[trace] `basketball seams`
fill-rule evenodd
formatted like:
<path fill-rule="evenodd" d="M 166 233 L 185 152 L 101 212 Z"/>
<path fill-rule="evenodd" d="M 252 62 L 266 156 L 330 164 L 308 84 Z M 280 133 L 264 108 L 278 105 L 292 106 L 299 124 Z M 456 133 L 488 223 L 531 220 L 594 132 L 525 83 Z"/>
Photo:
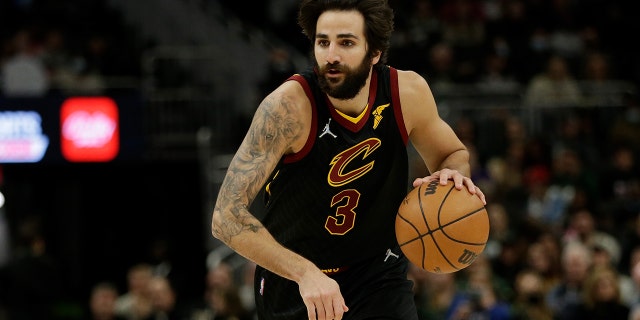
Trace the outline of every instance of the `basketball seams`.
<path fill-rule="evenodd" d="M 435 238 L 435 231 L 440 230 L 442 231 L 440 227 L 433 231 L 430 227 L 425 214 L 423 206 L 422 194 L 421 189 L 422 185 L 420 185 L 418 191 L 419 207 L 425 224 L 427 229 L 427 233 L 419 236 L 422 238 L 428 236 L 440 254 L 449 265 L 454 268 L 457 269 L 451 262 L 447 256 L 444 253 L 440 245 Z M 424 240 L 423 243 L 422 264 L 422 268 L 425 269 L 426 247 L 424 247 Z M 438 209 L 438 225 L 440 220 L 439 216 L 442 208 L 442 205 L 445 201 L 449 193 L 448 192 L 441 201 L 441 203 Z"/>
<path fill-rule="evenodd" d="M 397 216 L 407 223 L 414 230 L 417 235 L 418 236 L 408 240 L 403 243 L 399 243 L 400 247 L 402 248 L 402 247 L 411 243 L 417 240 L 419 240 L 421 244 L 422 250 L 422 260 L 421 258 L 422 264 L 422 268 L 424 269 L 425 250 L 425 245 L 423 237 L 421 233 L 417 227 L 410 221 L 404 217 L 402 215 L 399 211 L 397 215 Z M 420 194 L 420 189 L 418 189 L 418 195 L 419 203 L 421 203 Z M 407 204 L 407 200 L 405 199 L 404 201 L 406 206 Z M 420 208 L 422 212 L 421 204 Z"/>
<path fill-rule="evenodd" d="M 397 215 L 396 228 L 399 232 L 398 243 L 410 260 L 425 270 L 436 273 L 446 273 L 458 271 L 468 266 L 483 249 L 488 239 L 488 233 L 481 235 L 476 233 L 484 232 L 483 227 L 488 225 L 486 206 L 478 205 L 466 198 L 464 193 L 454 193 L 455 184 L 450 183 L 450 188 L 436 183 L 422 184 L 414 189 L 403 201 Z M 467 234 L 477 235 L 468 240 Z M 460 223 L 464 224 L 458 227 Z"/>
<path fill-rule="evenodd" d="M 417 193 L 419 205 L 420 210 L 423 221 L 426 227 L 427 233 L 429 236 L 432 232 L 431 229 L 427 221 L 424 210 L 422 204 L 422 184 L 418 187 L 418 191 Z M 418 231 L 418 235 L 421 241 L 423 249 L 422 252 L 422 256 L 421 260 L 422 262 L 422 266 L 423 270 L 425 268 L 424 261 L 426 257 L 426 248 L 424 242 L 424 238 L 423 240 L 424 235 L 421 235 Z M 431 240 L 435 242 L 433 238 Z"/>
<path fill-rule="evenodd" d="M 451 221 L 444 225 L 440 225 L 438 229 L 442 231 L 442 232 L 448 239 L 458 243 L 471 245 L 475 245 L 479 246 L 486 245 L 486 240 L 483 242 L 469 242 L 460 240 L 453 237 L 448 234 L 445 230 L 446 227 L 460 221 L 465 219 L 479 212 L 486 210 L 486 208 L 485 207 L 481 207 L 455 219 Z"/>
<path fill-rule="evenodd" d="M 398 217 L 402 219 L 404 221 L 412 228 L 416 231 L 415 233 L 419 236 L 410 239 L 402 243 L 399 243 L 400 246 L 403 246 L 419 239 L 421 240 L 422 238 L 422 236 L 419 231 L 412 222 L 407 219 L 400 214 L 398 214 Z"/>

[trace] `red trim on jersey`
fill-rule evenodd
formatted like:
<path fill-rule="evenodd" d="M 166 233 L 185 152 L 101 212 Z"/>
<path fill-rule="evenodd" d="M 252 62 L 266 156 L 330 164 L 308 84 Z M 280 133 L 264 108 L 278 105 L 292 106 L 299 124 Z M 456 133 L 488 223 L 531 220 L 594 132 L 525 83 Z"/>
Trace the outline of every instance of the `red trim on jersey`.
<path fill-rule="evenodd" d="M 296 81 L 301 85 L 305 93 L 311 104 L 312 117 L 310 131 L 306 142 L 302 149 L 298 153 L 289 154 L 284 156 L 284 163 L 292 163 L 300 160 L 309 153 L 315 141 L 317 130 L 317 116 L 315 100 L 312 93 L 311 89 L 308 83 L 304 77 L 299 74 L 295 74 L 287 79 L 287 81 L 291 80 Z"/>
<path fill-rule="evenodd" d="M 369 97 L 367 105 L 364 116 L 356 123 L 353 122 L 345 118 L 337 112 L 335 108 L 330 101 L 328 97 L 326 97 L 326 101 L 330 112 L 332 117 L 341 125 L 349 130 L 353 132 L 357 132 L 364 127 L 368 120 L 371 113 L 369 110 L 374 107 L 373 105 L 375 101 L 377 90 L 377 71 L 373 69 L 369 90 Z"/>
<path fill-rule="evenodd" d="M 399 93 L 398 76 L 397 69 L 389 66 L 390 72 L 390 83 L 391 87 L 392 101 L 394 113 L 398 128 L 405 144 L 406 145 L 408 141 L 408 135 L 403 117 Z"/>

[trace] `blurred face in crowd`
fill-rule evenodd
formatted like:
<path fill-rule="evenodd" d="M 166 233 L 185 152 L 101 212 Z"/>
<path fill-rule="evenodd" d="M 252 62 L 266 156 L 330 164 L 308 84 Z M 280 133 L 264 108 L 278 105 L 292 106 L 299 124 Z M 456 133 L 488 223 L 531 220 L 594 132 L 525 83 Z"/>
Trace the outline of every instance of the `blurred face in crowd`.
<path fill-rule="evenodd" d="M 515 287 L 518 298 L 521 302 L 534 304 L 543 303 L 543 284 L 540 275 L 532 271 L 526 271 L 519 274 L 516 279 Z"/>
<path fill-rule="evenodd" d="M 597 281 L 595 289 L 596 297 L 599 301 L 616 301 L 618 297 L 618 293 L 617 280 L 616 275 L 612 272 L 604 272 L 601 276 Z"/>
<path fill-rule="evenodd" d="M 570 247 L 563 257 L 563 266 L 565 277 L 568 282 L 575 283 L 579 283 L 583 281 L 587 276 L 590 268 L 592 264 L 592 259 L 590 251 L 586 248 L 582 247 Z"/>
<path fill-rule="evenodd" d="M 379 59 L 379 53 L 372 60 L 367 47 L 367 43 L 364 32 L 364 17 L 356 10 L 351 11 L 327 11 L 320 15 L 317 22 L 317 29 L 314 46 L 314 53 L 317 73 L 320 86 L 329 96 L 339 99 L 353 99 L 365 85 L 370 74 L 371 68 Z"/>
<path fill-rule="evenodd" d="M 152 269 L 148 266 L 144 266 L 136 266 L 132 268 L 129 272 L 128 277 L 128 285 L 130 291 L 138 294 L 146 292 L 148 288 L 148 284 L 152 277 L 153 277 L 152 273 Z"/>
<path fill-rule="evenodd" d="M 155 277 L 150 281 L 149 286 L 152 300 L 154 306 L 157 310 L 168 311 L 172 310 L 174 306 L 176 301 L 176 297 L 172 287 L 168 280 L 162 277 Z"/>
<path fill-rule="evenodd" d="M 91 312 L 94 318 L 99 319 L 109 319 L 114 315 L 115 311 L 115 304 L 118 294 L 116 290 L 112 288 L 106 287 L 101 287 L 95 289 L 92 293 L 90 299 L 90 304 Z"/>

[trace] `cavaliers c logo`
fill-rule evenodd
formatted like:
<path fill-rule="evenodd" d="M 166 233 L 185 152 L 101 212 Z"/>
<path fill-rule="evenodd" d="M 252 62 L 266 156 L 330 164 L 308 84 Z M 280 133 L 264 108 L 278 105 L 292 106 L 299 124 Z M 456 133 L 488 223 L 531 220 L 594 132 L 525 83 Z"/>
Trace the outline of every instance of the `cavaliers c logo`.
<path fill-rule="evenodd" d="M 358 157 L 361 157 L 361 160 L 365 160 L 375 150 L 381 145 L 381 141 L 376 138 L 370 138 L 342 152 L 334 157 L 331 162 L 331 168 L 328 174 L 328 182 L 331 186 L 336 187 L 342 186 L 362 176 L 368 172 L 373 168 L 374 161 L 369 162 L 361 166 L 350 171 L 345 172 L 347 167 L 352 161 Z"/>

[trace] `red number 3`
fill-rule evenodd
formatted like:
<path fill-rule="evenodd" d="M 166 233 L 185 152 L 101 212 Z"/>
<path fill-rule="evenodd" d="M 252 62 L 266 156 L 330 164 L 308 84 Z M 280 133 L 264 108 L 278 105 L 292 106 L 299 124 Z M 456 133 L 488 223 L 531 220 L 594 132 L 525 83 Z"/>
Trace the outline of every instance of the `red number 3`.
<path fill-rule="evenodd" d="M 337 194 L 332 198 L 331 207 L 335 207 L 335 215 L 326 217 L 325 227 L 332 235 L 343 235 L 350 231 L 354 227 L 356 215 L 354 210 L 357 206 L 361 194 L 355 189 L 346 189 L 348 190 L 343 190 Z"/>

